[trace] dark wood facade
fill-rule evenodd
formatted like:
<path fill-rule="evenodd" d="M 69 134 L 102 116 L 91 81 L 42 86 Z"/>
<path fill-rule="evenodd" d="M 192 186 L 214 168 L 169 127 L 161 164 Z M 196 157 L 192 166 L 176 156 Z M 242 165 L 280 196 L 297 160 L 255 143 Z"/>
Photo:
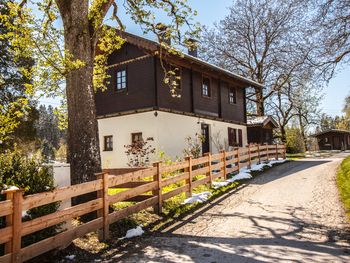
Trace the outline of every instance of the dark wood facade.
<path fill-rule="evenodd" d="M 162 62 L 171 64 L 181 69 L 181 89 L 179 89 L 180 98 L 175 98 L 171 96 L 170 89 L 163 81 L 164 73 L 158 56 L 153 54 L 147 50 L 128 42 L 123 47 L 112 54 L 109 58 L 108 63 L 110 66 L 108 73 L 111 76 L 106 91 L 98 91 L 95 97 L 98 118 L 109 117 L 117 113 L 140 111 L 148 109 L 174 111 L 197 115 L 203 117 L 211 117 L 239 124 L 246 124 L 246 119 L 245 88 L 252 85 L 244 80 L 232 78 L 223 72 L 219 73 L 207 67 L 198 65 L 189 59 L 179 58 L 169 56 L 164 58 Z M 127 88 L 123 91 L 116 91 L 117 70 L 125 69 L 127 73 Z M 210 98 L 202 96 L 202 81 L 203 77 L 210 78 Z M 229 103 L 229 88 L 234 88 L 236 92 L 236 103 Z"/>
<path fill-rule="evenodd" d="M 260 117 L 257 117 L 257 120 L 252 119 L 248 120 L 247 133 L 248 143 L 257 144 L 273 144 L 274 137 L 273 136 L 273 129 L 277 128 L 278 126 L 275 120 L 270 116 L 264 116 Z"/>
<path fill-rule="evenodd" d="M 318 133 L 312 136 L 316 137 L 318 142 L 319 150 L 350 150 L 350 131 L 333 129 L 328 131 Z"/>

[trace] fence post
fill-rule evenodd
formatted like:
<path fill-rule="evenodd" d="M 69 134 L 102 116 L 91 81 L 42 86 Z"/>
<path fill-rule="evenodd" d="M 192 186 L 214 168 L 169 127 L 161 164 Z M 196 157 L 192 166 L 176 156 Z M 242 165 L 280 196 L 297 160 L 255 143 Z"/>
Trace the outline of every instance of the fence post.
<path fill-rule="evenodd" d="M 161 165 L 162 163 L 160 162 L 156 162 L 158 163 L 154 163 L 153 166 L 156 167 L 157 171 L 156 175 L 153 176 L 153 181 L 157 182 L 157 189 L 153 191 L 152 192 L 153 195 L 157 195 L 158 196 L 158 200 L 157 204 L 153 207 L 155 213 L 160 214 L 162 213 L 162 202 L 163 204 L 162 197 L 162 184 Z"/>
<path fill-rule="evenodd" d="M 223 166 L 224 178 L 226 181 L 227 177 L 227 164 L 226 155 L 226 151 L 224 150 L 222 150 L 222 154 L 223 156 L 222 161 L 223 159 Z"/>
<path fill-rule="evenodd" d="M 258 158 L 258 164 L 261 164 L 260 149 L 260 146 L 261 145 L 257 144 Z"/>
<path fill-rule="evenodd" d="M 96 174 L 96 178 L 98 179 L 102 179 L 103 184 L 102 185 L 102 189 L 97 192 L 97 196 L 98 198 L 102 198 L 103 205 L 102 209 L 98 210 L 97 212 L 97 216 L 103 218 L 103 228 L 98 230 L 98 238 L 101 242 L 102 241 L 109 239 L 109 217 L 108 219 L 109 213 L 109 202 L 108 193 L 109 179 L 109 175 L 109 174 L 104 172 Z"/>
<path fill-rule="evenodd" d="M 283 159 L 286 159 L 286 146 L 287 145 L 283 144 Z"/>
<path fill-rule="evenodd" d="M 240 168 L 240 158 L 239 147 L 235 148 L 237 149 L 237 160 L 238 172 L 239 174 Z"/>
<path fill-rule="evenodd" d="M 11 226 L 13 229 L 13 214 L 12 214 L 5 216 L 5 220 L 6 226 Z M 8 254 L 12 252 L 12 238 L 9 242 L 5 243 L 5 254 Z M 7 190 L 9 191 L 5 191 L 6 196 L 6 200 L 11 200 L 11 201 L 13 205 L 13 195 L 14 191 L 12 190 Z"/>
<path fill-rule="evenodd" d="M 278 143 L 276 143 L 276 158 L 274 159 L 278 160 Z"/>
<path fill-rule="evenodd" d="M 13 191 L 13 204 L 12 225 L 12 252 L 11 250 L 12 256 L 12 263 L 22 262 L 21 261 L 21 243 L 22 221 L 22 214 L 23 192 L 25 192 L 21 189 Z"/>
<path fill-rule="evenodd" d="M 266 152 L 267 156 L 266 154 L 267 157 L 267 161 L 269 161 L 269 146 L 266 142 Z"/>
<path fill-rule="evenodd" d="M 188 162 L 188 170 L 189 176 L 187 180 L 186 179 L 186 184 L 190 185 L 189 186 L 189 190 L 190 191 L 186 192 L 186 196 L 187 198 L 192 196 L 192 158 L 193 157 L 189 156 L 185 158 Z"/>
<path fill-rule="evenodd" d="M 204 156 L 208 156 L 208 160 L 209 174 L 209 182 L 211 188 L 213 183 L 212 172 L 212 166 L 211 161 L 212 163 L 211 157 L 211 153 L 209 152 L 210 153 L 205 153 Z"/>
<path fill-rule="evenodd" d="M 250 144 L 248 144 L 248 154 L 249 158 L 248 167 L 250 170 L 251 166 L 251 151 Z"/>

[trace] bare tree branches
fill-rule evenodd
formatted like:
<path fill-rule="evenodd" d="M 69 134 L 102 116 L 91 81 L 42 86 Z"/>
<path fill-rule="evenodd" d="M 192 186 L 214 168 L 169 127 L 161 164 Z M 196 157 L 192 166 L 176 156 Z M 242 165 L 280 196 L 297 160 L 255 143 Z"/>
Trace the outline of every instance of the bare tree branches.
<path fill-rule="evenodd" d="M 204 57 L 218 65 L 248 77 L 266 86 L 264 93 L 257 89 L 252 90 L 248 95 L 248 100 L 256 104 L 255 110 L 258 115 L 265 115 L 264 102 L 276 93 L 282 90 L 291 80 L 293 76 L 300 73 L 307 63 L 312 45 L 307 43 L 307 32 L 305 28 L 307 7 L 302 1 L 245 0 L 238 0 L 230 9 L 230 14 L 217 25 L 215 29 L 206 31 L 203 38 L 203 47 Z"/>

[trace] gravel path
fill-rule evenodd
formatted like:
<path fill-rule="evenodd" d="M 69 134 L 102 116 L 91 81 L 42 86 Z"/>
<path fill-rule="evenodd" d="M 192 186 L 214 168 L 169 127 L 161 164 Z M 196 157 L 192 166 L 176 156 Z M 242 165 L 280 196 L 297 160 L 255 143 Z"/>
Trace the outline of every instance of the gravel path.
<path fill-rule="evenodd" d="M 113 258 L 125 262 L 218 262 L 316 262 L 350 262 L 350 247 L 345 240 L 349 240 L 346 221 L 335 184 L 335 176 L 336 170 L 345 155 L 339 154 L 329 159 L 312 159 L 290 162 L 274 168 L 243 186 L 238 190 L 233 190 L 189 217 L 165 230 L 156 236 L 142 238 L 136 242 L 134 249 L 123 256 Z"/>

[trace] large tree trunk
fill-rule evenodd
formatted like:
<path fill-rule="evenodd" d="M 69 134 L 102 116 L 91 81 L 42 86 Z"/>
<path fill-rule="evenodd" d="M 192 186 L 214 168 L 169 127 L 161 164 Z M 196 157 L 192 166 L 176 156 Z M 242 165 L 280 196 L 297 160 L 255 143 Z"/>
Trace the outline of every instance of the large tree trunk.
<path fill-rule="evenodd" d="M 255 88 L 256 102 L 256 110 L 257 116 L 264 116 L 265 112 L 264 111 L 264 99 L 263 92 L 262 88 Z"/>
<path fill-rule="evenodd" d="M 286 136 L 286 132 L 285 127 L 281 125 L 280 128 L 281 135 L 281 139 L 282 143 L 286 144 L 287 141 Z"/>
<path fill-rule="evenodd" d="M 68 109 L 68 157 L 71 167 L 71 183 L 76 184 L 95 179 L 94 173 L 101 171 L 101 165 L 96 114 L 95 105 L 93 83 L 93 64 L 95 47 L 94 47 L 89 26 L 88 13 L 88 0 L 56 0 L 62 16 L 64 28 L 65 46 L 66 50 L 72 55 L 74 60 L 78 59 L 84 62 L 85 66 L 69 72 L 66 79 L 66 89 Z"/>

